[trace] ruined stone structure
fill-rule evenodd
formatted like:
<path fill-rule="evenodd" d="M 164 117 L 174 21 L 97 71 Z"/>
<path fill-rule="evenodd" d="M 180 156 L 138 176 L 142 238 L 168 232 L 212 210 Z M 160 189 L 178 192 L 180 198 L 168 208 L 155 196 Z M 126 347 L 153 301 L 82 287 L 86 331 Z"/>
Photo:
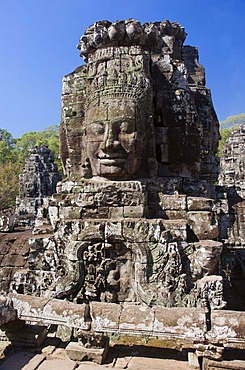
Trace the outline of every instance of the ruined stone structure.
<path fill-rule="evenodd" d="M 167 21 L 141 24 L 133 20 L 115 22 L 101 21 L 88 28 L 82 37 L 78 47 L 87 64 L 79 67 L 76 71 L 65 77 L 63 87 L 63 105 L 61 141 L 62 148 L 61 155 L 67 175 L 89 178 L 98 176 L 119 180 L 132 180 L 136 178 L 175 177 L 181 182 L 176 190 L 186 193 L 212 194 L 213 183 L 217 178 L 218 168 L 215 156 L 219 136 L 217 119 L 213 107 L 209 90 L 205 86 L 204 68 L 199 64 L 197 48 L 183 45 L 186 35 L 184 28 L 178 24 Z M 113 135 L 107 139 L 119 142 L 122 148 L 113 164 L 106 162 L 106 155 L 101 146 L 108 135 Z M 106 131 L 111 124 L 111 133 Z M 196 190 L 191 183 L 196 182 Z"/>
<path fill-rule="evenodd" d="M 222 153 L 220 166 L 219 185 L 217 188 L 218 192 L 219 226 L 220 230 L 219 237 L 222 241 L 224 245 L 223 261 L 222 262 L 228 284 L 231 286 L 231 290 L 227 288 L 227 298 L 230 308 L 241 309 L 245 310 L 245 294 L 243 289 L 245 281 L 245 216 L 245 134 L 245 126 L 241 126 L 227 139 Z"/>
<path fill-rule="evenodd" d="M 233 189 L 237 194 L 237 196 L 244 199 L 245 197 L 245 124 L 233 132 L 233 134 L 228 139 L 224 147 L 223 152 L 221 157 L 219 181 L 219 185 L 228 187 Z"/>
<path fill-rule="evenodd" d="M 215 155 L 219 136 L 217 119 L 213 108 L 209 90 L 205 86 L 204 68 L 198 64 L 197 48 L 182 47 L 186 36 L 184 29 L 176 23 L 165 22 L 141 24 L 132 20 L 111 23 L 106 21 L 99 22 L 87 29 L 78 46 L 86 64 L 64 78 L 61 136 L 61 155 L 67 179 L 58 185 L 57 194 L 50 198 L 49 214 L 55 233 L 52 240 L 40 239 L 32 243 L 29 257 L 30 271 L 16 273 L 12 286 L 12 291 L 28 293 L 30 278 L 34 287 L 32 294 L 71 299 L 81 303 L 93 300 L 107 302 L 143 302 L 150 305 L 220 308 L 225 306 L 222 296 L 222 280 L 214 274 L 222 249 L 222 244 L 216 240 L 218 236 L 218 224 L 214 211 L 214 202 L 210 197 L 213 193 L 218 171 Z"/>
<path fill-rule="evenodd" d="M 106 21 L 97 22 L 86 30 L 78 46 L 86 63 L 64 78 L 62 97 L 61 156 L 66 178 L 57 184 L 57 192 L 48 198 L 47 211 L 53 230 L 53 234 L 41 235 L 37 229 L 22 254 L 22 266 L 12 271 L 8 291 L 20 319 L 39 324 L 58 323 L 77 329 L 78 343 L 71 343 L 68 349 L 70 355 L 103 359 L 104 353 L 91 355 L 89 347 L 107 346 L 108 342 L 100 333 L 138 334 L 163 338 L 186 338 L 199 356 L 221 358 L 225 346 L 238 341 L 240 348 L 245 347 L 245 331 L 240 325 L 240 315 L 236 314 L 237 325 L 233 322 L 228 310 L 222 317 L 227 329 L 220 328 L 220 311 L 216 314 L 214 310 L 225 308 L 221 259 L 224 237 L 219 237 L 221 230 L 227 231 L 223 211 L 225 202 L 221 197 L 217 200 L 214 184 L 218 179 L 219 165 L 216 155 L 219 137 L 218 122 L 212 103 L 210 92 L 205 86 L 204 68 L 199 64 L 197 47 L 183 46 L 186 35 L 184 28 L 177 23 L 167 21 L 141 24 L 130 19 L 113 23 Z M 30 200 L 35 199 L 32 192 L 34 182 L 28 185 L 23 178 L 23 189 L 30 189 Z M 220 193 L 225 198 L 225 190 L 220 188 Z M 62 306 L 66 315 L 61 319 Z"/>
<path fill-rule="evenodd" d="M 54 163 L 54 155 L 48 147 L 44 145 L 40 145 L 31 149 L 30 154 L 25 163 L 22 174 L 20 174 L 19 183 L 19 196 L 16 201 L 16 215 L 29 214 L 37 215 L 37 211 L 43 206 L 44 199 L 56 192 L 56 188 L 57 182 L 61 180 L 61 176 L 58 172 L 57 164 Z"/>

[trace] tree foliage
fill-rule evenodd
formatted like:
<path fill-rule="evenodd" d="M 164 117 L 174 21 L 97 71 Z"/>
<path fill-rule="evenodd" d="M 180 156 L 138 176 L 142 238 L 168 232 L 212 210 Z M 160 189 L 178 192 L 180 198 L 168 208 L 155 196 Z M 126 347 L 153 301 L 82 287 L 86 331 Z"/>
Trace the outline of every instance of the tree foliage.
<path fill-rule="evenodd" d="M 59 126 L 57 125 L 47 127 L 44 131 L 38 132 L 32 131 L 24 134 L 19 138 L 15 139 L 6 129 L 0 129 L 0 210 L 15 207 L 15 199 L 18 194 L 19 174 L 20 174 L 26 158 L 28 157 L 30 149 L 41 144 L 48 146 L 55 156 L 55 160 L 61 172 L 61 164 L 59 158 Z"/>
<path fill-rule="evenodd" d="M 4 129 L 0 129 L 0 163 L 1 165 L 6 163 L 9 162 L 14 162 L 18 159 L 17 158 L 15 150 L 15 145 L 16 141 L 13 137 L 11 133 Z"/>
<path fill-rule="evenodd" d="M 241 114 L 233 116 L 228 117 L 226 120 L 220 122 L 220 132 L 221 138 L 219 143 L 218 154 L 219 158 L 222 154 L 222 152 L 226 141 L 233 133 L 236 130 L 242 125 L 245 124 L 245 114 L 243 113 L 241 113 Z"/>
<path fill-rule="evenodd" d="M 226 129 L 230 129 L 230 128 L 234 129 L 234 127 L 241 126 L 239 125 L 245 124 L 245 114 L 243 113 L 241 113 L 241 114 L 233 116 L 229 116 L 228 118 L 223 121 L 220 122 L 220 124 L 221 130 Z"/>
<path fill-rule="evenodd" d="M 21 171 L 22 165 L 18 162 L 7 162 L 3 164 L 1 164 L 0 171 L 0 211 L 6 209 L 10 208 L 14 208 L 16 196 L 18 195 L 18 176 Z"/>
<path fill-rule="evenodd" d="M 33 131 L 23 134 L 21 138 L 17 139 L 15 146 L 18 153 L 18 159 L 21 163 L 28 156 L 29 152 L 33 147 L 38 146 L 42 144 L 47 145 L 54 154 L 56 161 L 58 161 L 59 153 L 59 128 L 58 124 L 53 126 L 50 126 L 46 129 L 40 132 Z"/>
<path fill-rule="evenodd" d="M 232 135 L 235 130 L 239 128 L 239 126 L 234 126 L 230 128 L 221 128 L 220 132 L 221 138 L 219 142 L 218 155 L 220 157 L 221 157 L 224 146 L 227 139 Z"/>

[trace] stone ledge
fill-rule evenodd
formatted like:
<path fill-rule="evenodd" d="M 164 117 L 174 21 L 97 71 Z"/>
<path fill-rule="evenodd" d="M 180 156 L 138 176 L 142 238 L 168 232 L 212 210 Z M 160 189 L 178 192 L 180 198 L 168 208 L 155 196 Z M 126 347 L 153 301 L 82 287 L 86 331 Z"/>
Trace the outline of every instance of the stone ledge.
<path fill-rule="evenodd" d="M 211 330 L 207 332 L 206 321 L 206 315 L 204 309 L 178 307 L 174 308 L 169 308 L 157 306 L 151 307 L 145 305 L 134 303 L 129 303 L 119 304 L 99 302 L 92 302 L 89 304 L 90 312 L 90 321 L 86 317 L 85 312 L 89 307 L 84 304 L 77 304 L 70 302 L 54 299 L 49 300 L 38 297 L 27 296 L 15 294 L 9 294 L 13 301 L 13 306 L 17 311 L 18 318 L 33 324 L 49 325 L 51 323 L 61 325 L 65 325 L 73 328 L 95 332 L 104 332 L 135 336 L 142 335 L 162 339 L 180 339 L 186 341 L 204 341 L 208 343 L 217 343 L 225 347 L 240 348 L 245 348 L 245 313 L 237 311 L 211 311 Z M 37 306 L 41 304 L 42 309 L 37 310 Z"/>

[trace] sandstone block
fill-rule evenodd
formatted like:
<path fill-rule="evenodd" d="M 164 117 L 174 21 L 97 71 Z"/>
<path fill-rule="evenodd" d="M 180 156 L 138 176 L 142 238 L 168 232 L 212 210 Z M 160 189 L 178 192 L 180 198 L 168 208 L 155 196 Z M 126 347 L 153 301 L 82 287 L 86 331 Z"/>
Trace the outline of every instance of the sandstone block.
<path fill-rule="evenodd" d="M 216 221 L 212 212 L 204 211 L 189 211 L 187 214 L 188 223 L 190 226 L 192 230 L 198 239 L 214 239 L 218 237 L 219 233 L 218 225 Z"/>
<path fill-rule="evenodd" d="M 105 225 L 105 236 L 106 240 L 110 241 L 113 240 L 123 240 L 123 233 L 122 222 L 120 221 L 111 222 L 113 221 L 109 222 L 106 222 Z"/>
<path fill-rule="evenodd" d="M 172 220 L 181 219 L 183 220 L 187 218 L 187 214 L 186 211 L 182 210 L 165 210 L 165 214 L 167 218 L 168 219 Z"/>
<path fill-rule="evenodd" d="M 154 335 L 156 335 L 160 338 L 168 338 L 171 332 L 171 337 L 179 338 L 192 339 L 192 340 L 203 339 L 206 331 L 206 319 L 204 310 L 200 309 L 192 308 L 175 308 L 155 307 L 155 317 L 153 331 Z"/>
<path fill-rule="evenodd" d="M 109 218 L 115 219 L 122 218 L 123 218 L 123 216 L 124 208 L 122 207 L 109 207 Z"/>
<path fill-rule="evenodd" d="M 58 220 L 59 216 L 59 208 L 56 206 L 49 206 L 48 210 L 49 214 L 49 218 L 52 226 L 54 227 L 52 228 L 55 228 L 57 220 Z"/>
<path fill-rule="evenodd" d="M 212 211 L 214 205 L 214 201 L 215 200 L 202 197 L 187 197 L 187 203 L 188 211 Z"/>
<path fill-rule="evenodd" d="M 80 304 L 80 305 L 76 304 L 66 301 L 62 301 L 61 305 L 60 300 L 56 299 L 52 299 L 44 306 L 43 314 L 44 320 L 46 324 L 50 323 L 54 323 L 66 325 L 72 327 L 78 327 L 82 329 L 87 329 L 87 324 L 84 319 L 85 315 L 85 305 Z"/>
<path fill-rule="evenodd" d="M 122 309 L 120 317 L 119 330 L 120 333 L 132 334 L 136 335 L 137 334 L 151 335 L 153 331 L 154 314 L 154 310 L 152 308 L 145 305 L 140 305 L 129 303 L 123 303 Z"/>
<path fill-rule="evenodd" d="M 71 342 L 67 345 L 66 350 L 67 354 L 70 359 L 74 361 L 92 361 L 96 363 L 101 364 L 104 360 L 108 351 L 109 346 L 108 345 L 108 341 L 104 348 L 87 348 L 84 346 L 79 342 Z"/>
<path fill-rule="evenodd" d="M 96 220 L 90 219 L 92 220 L 87 220 L 81 221 L 81 230 L 78 236 L 78 240 L 81 240 L 102 239 L 103 241 L 104 237 L 104 227 L 105 229 L 104 220 Z"/>
<path fill-rule="evenodd" d="M 37 369 L 46 358 L 47 357 L 43 354 L 38 354 L 34 356 L 22 369 L 23 370 L 33 370 Z"/>
<path fill-rule="evenodd" d="M 135 206 L 144 205 L 146 201 L 146 194 L 138 191 L 127 191 L 125 192 L 121 192 L 121 194 L 120 205 L 124 207 L 129 206 Z"/>
<path fill-rule="evenodd" d="M 186 241 L 187 237 L 187 221 L 184 219 L 176 219 L 174 220 L 164 220 L 163 223 L 167 232 L 169 232 L 173 239 L 179 241 Z"/>
<path fill-rule="evenodd" d="M 139 218 L 143 217 L 144 213 L 144 207 L 141 205 L 137 205 L 139 206 L 125 206 L 124 209 L 124 217 L 127 218 Z"/>
<path fill-rule="evenodd" d="M 90 313 L 92 320 L 92 329 L 95 331 L 104 332 L 117 331 L 119 327 L 119 321 L 120 317 L 121 307 L 119 304 L 100 302 L 91 302 L 90 305 Z"/>
<path fill-rule="evenodd" d="M 65 220 L 74 219 L 80 219 L 81 217 L 81 208 L 79 207 L 72 206 L 68 206 L 66 207 L 60 207 L 59 213 L 61 218 Z"/>
<path fill-rule="evenodd" d="M 159 193 L 159 200 L 161 207 L 165 210 L 186 211 L 186 195 L 175 194 L 173 195 L 168 195 L 161 193 Z"/>
<path fill-rule="evenodd" d="M 6 323 L 15 321 L 17 317 L 17 313 L 16 309 L 13 308 L 11 302 L 4 299 L 1 299 L 0 302 L 0 326 L 1 326 Z"/>
<path fill-rule="evenodd" d="M 131 241 L 133 242 L 137 240 L 137 242 L 143 242 L 147 240 L 149 227 L 149 224 L 147 220 L 141 220 L 127 219 L 122 221 L 123 231 L 123 236 L 127 241 Z"/>
<path fill-rule="evenodd" d="M 211 330 L 207 334 L 208 339 L 210 339 L 215 342 L 228 342 L 239 341 L 239 342 L 243 341 L 243 345 L 245 349 L 244 339 L 245 341 L 245 313 L 238 311 L 232 311 L 227 310 L 223 311 L 211 311 L 211 319 L 212 325 Z"/>
<path fill-rule="evenodd" d="M 69 359 L 63 360 L 59 359 L 56 359 L 52 360 L 45 360 L 38 368 L 38 369 L 43 370 L 57 369 L 62 370 L 73 370 L 75 369 L 77 365 L 76 362 Z"/>

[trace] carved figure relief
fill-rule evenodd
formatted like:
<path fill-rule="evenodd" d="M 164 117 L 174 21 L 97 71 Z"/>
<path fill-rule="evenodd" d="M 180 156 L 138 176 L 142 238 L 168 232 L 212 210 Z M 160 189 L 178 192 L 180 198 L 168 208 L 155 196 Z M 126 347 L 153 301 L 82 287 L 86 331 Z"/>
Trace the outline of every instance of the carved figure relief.
<path fill-rule="evenodd" d="M 131 286 L 130 277 L 132 274 L 132 263 L 131 252 L 123 245 L 119 243 L 109 244 L 111 243 L 97 243 L 88 246 L 83 252 L 82 259 L 83 263 L 82 274 L 84 277 L 84 282 L 80 293 L 84 299 L 111 302 L 116 302 L 127 300 L 127 296 Z"/>

